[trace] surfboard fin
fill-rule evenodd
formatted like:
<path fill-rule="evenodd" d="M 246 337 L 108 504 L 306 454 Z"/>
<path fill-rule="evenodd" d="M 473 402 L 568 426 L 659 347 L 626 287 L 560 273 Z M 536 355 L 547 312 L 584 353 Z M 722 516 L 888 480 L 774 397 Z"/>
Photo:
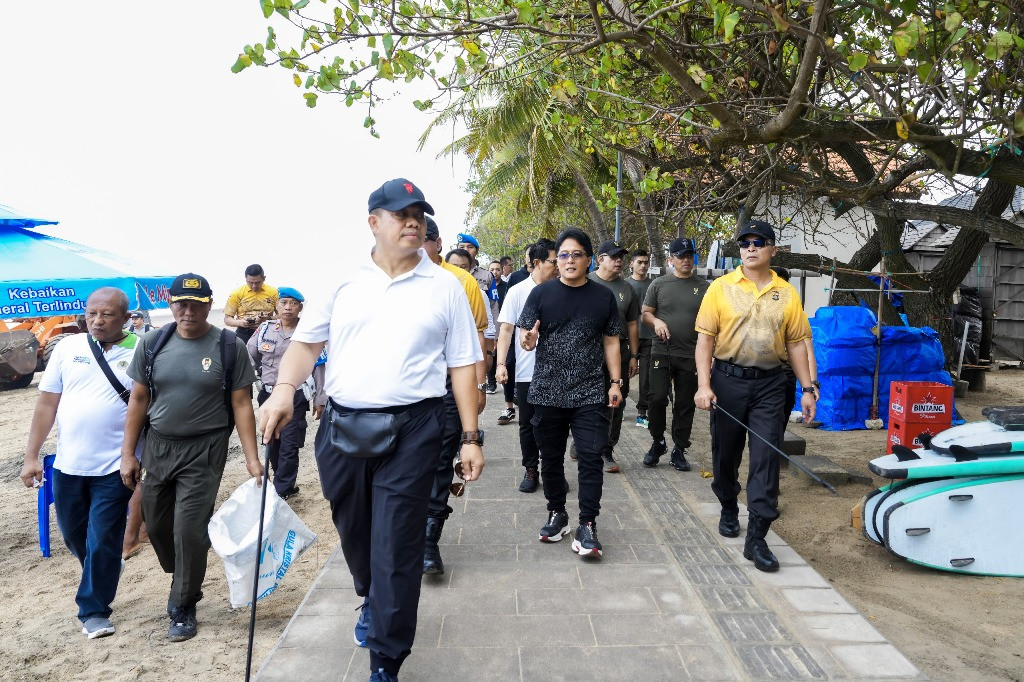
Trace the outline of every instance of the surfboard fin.
<path fill-rule="evenodd" d="M 918 436 L 918 440 L 921 442 L 925 449 L 931 450 L 931 443 L 932 435 L 925 433 L 923 433 Z"/>
<path fill-rule="evenodd" d="M 951 566 L 958 568 L 970 565 L 976 560 L 973 558 L 960 558 L 950 560 Z"/>
<path fill-rule="evenodd" d="M 897 457 L 898 461 L 902 462 L 920 459 L 920 456 L 913 450 L 905 446 L 896 444 L 898 445 L 893 445 L 893 454 Z"/>
<path fill-rule="evenodd" d="M 978 459 L 978 455 L 968 448 L 966 447 L 954 444 L 950 446 L 950 452 L 953 456 L 956 462 L 972 461 Z"/>
<path fill-rule="evenodd" d="M 931 528 L 907 528 L 905 532 L 909 536 L 918 536 L 926 534 L 930 532 Z"/>
<path fill-rule="evenodd" d="M 1006 455 L 1013 455 L 1016 451 L 1015 447 L 1019 444 L 1009 443 L 996 443 L 980 446 L 971 447 L 959 445 L 950 445 L 950 451 L 958 461 L 967 461 L 959 459 L 959 456 L 969 455 L 971 459 L 976 459 L 980 457 L 996 457 Z"/>
<path fill-rule="evenodd" d="M 960 502 L 973 500 L 974 496 L 970 494 L 954 494 L 949 496 L 949 501 Z"/>

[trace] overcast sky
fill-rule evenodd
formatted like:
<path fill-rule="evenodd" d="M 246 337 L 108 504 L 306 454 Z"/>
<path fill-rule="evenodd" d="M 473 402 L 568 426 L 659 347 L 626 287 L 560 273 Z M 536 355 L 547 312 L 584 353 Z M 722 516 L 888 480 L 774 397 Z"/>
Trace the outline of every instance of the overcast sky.
<path fill-rule="evenodd" d="M 235 76 L 229 69 L 242 47 L 265 37 L 267 24 L 255 0 L 193 4 L 141 3 L 89 3 L 73 0 L 0 3 L 0 202 L 30 215 L 61 221 L 46 233 L 131 257 L 147 266 L 145 274 L 175 274 L 192 269 L 210 278 L 217 302 L 222 304 L 230 288 L 242 284 L 244 266 L 257 261 L 265 267 L 270 284 L 294 286 L 311 291 L 327 285 L 333 271 L 373 244 L 366 222 L 367 194 L 387 179 L 405 176 L 421 186 L 435 210 L 446 247 L 462 227 L 469 196 L 463 191 L 469 169 L 466 160 L 435 159 L 436 151 L 451 139 L 432 138 L 430 150 L 416 154 L 417 139 L 430 120 L 410 105 L 418 95 L 398 97 L 375 112 L 382 140 L 373 139 L 361 125 L 367 110 L 322 95 L 316 109 L 309 109 L 285 69 L 249 69 Z"/>

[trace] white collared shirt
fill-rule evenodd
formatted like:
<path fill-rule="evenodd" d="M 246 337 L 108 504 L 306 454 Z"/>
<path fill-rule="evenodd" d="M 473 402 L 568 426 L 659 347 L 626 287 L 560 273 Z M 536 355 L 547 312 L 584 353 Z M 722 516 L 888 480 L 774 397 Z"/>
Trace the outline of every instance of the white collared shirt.
<path fill-rule="evenodd" d="M 291 340 L 309 343 L 328 342 L 328 360 L 326 366 L 326 394 L 342 406 L 361 409 L 401 406 L 444 395 L 447 368 L 471 365 L 483 359 L 475 323 L 462 285 L 455 276 L 432 263 L 421 248 L 416 268 L 392 279 L 369 257 L 357 264 L 328 295 L 319 298 L 318 305 L 307 307 Z"/>
<path fill-rule="evenodd" d="M 499 323 L 506 323 L 515 325 L 521 313 L 530 292 L 537 286 L 532 277 L 528 277 L 509 289 L 498 318 Z M 521 340 L 522 329 L 515 327 L 512 342 L 515 352 L 515 382 L 531 382 L 534 370 L 536 352 L 522 349 Z"/>
<path fill-rule="evenodd" d="M 127 405 L 116 393 L 96 361 L 89 346 L 89 334 L 79 333 L 60 341 L 54 350 L 39 385 L 39 391 L 60 394 L 57 412 L 58 438 L 54 467 L 65 474 L 80 476 L 103 476 L 119 471 Z M 102 354 L 116 377 L 126 389 L 131 389 L 133 383 L 126 371 L 134 355 L 140 337 L 129 333 L 126 338 Z M 141 438 L 135 454 L 139 457 L 144 442 Z"/>

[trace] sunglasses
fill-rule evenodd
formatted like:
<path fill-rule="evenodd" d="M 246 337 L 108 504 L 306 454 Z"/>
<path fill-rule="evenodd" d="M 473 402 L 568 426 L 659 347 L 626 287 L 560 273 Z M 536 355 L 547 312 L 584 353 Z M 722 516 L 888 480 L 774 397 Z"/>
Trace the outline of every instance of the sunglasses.
<path fill-rule="evenodd" d="M 465 476 L 461 460 L 455 461 L 454 468 L 455 474 L 458 478 L 463 479 L 462 482 L 455 482 L 450 484 L 449 491 L 452 496 L 459 497 L 463 496 L 466 487 Z"/>
<path fill-rule="evenodd" d="M 561 252 L 557 254 L 557 259 L 563 261 L 569 260 L 571 259 L 576 260 L 585 259 L 589 258 L 585 252 L 579 251 L 574 251 L 570 252 Z"/>
<path fill-rule="evenodd" d="M 740 249 L 747 249 L 752 246 L 759 249 L 769 245 L 769 241 L 763 238 L 759 238 L 751 240 L 740 240 L 737 242 Z"/>

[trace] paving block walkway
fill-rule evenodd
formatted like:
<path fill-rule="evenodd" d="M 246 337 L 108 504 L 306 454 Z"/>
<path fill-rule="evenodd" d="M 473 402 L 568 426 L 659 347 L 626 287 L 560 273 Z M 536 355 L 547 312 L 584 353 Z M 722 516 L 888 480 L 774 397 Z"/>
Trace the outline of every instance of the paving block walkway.
<path fill-rule="evenodd" d="M 446 570 L 443 576 L 423 578 L 416 643 L 400 674 L 404 682 L 418 680 L 681 680 L 926 679 L 921 672 L 773 531 L 768 539 L 783 567 L 776 574 L 761 573 L 742 557 L 743 537 L 728 540 L 717 533 L 718 507 L 707 479 L 672 469 L 666 456 L 654 470 L 640 464 L 651 441 L 647 431 L 631 425 L 631 404 L 616 455 L 623 473 L 606 475 L 598 533 L 606 554 L 601 561 L 585 561 L 570 551 L 570 537 L 557 544 L 540 544 L 537 533 L 548 517 L 542 492 L 518 493 L 521 474 L 517 425 L 495 426 L 502 403 L 499 395 L 490 396 L 481 424 L 488 430 L 484 478 L 469 485 L 466 497 L 451 500 L 455 511 L 445 526 L 441 548 Z M 352 632 L 360 599 L 355 593 L 340 550 L 336 549 L 257 675 L 262 682 L 305 680 L 366 680 L 369 675 L 369 653 L 353 645 Z M 699 413 L 694 429 L 695 449 L 706 448 L 707 416 Z M 567 459 L 572 527 L 576 528 L 575 465 Z"/>

